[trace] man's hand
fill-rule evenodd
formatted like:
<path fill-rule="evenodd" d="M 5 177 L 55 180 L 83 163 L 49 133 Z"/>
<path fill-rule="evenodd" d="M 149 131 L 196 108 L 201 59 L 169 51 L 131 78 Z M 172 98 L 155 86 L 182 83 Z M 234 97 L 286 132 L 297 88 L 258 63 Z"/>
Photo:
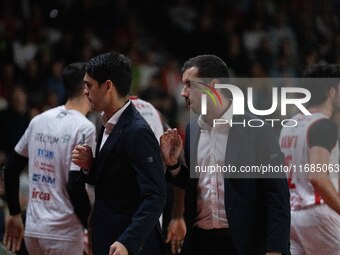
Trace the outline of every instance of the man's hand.
<path fill-rule="evenodd" d="M 3 242 L 4 246 L 9 250 L 13 252 L 15 252 L 19 251 L 23 237 L 24 229 L 24 227 L 20 213 L 16 215 L 10 215 L 6 220 L 4 237 Z"/>
<path fill-rule="evenodd" d="M 84 145 L 77 145 L 72 152 L 72 162 L 77 165 L 84 169 L 88 169 L 87 170 L 91 169 L 93 162 L 93 156 L 91 147 L 86 144 L 82 144 Z"/>
<path fill-rule="evenodd" d="M 182 251 L 181 250 L 186 233 L 187 229 L 186 230 L 186 225 L 184 220 L 183 217 L 179 217 L 181 218 L 175 218 L 170 221 L 167 231 L 167 236 L 166 243 L 171 243 L 171 250 L 172 254 L 178 254 Z"/>
<path fill-rule="evenodd" d="M 124 245 L 119 242 L 117 242 L 117 241 L 113 243 L 110 247 L 109 255 L 128 255 L 128 252 Z"/>
<path fill-rule="evenodd" d="M 177 164 L 179 159 L 180 154 L 182 150 L 183 145 L 183 141 L 179 135 L 177 130 L 176 128 L 174 129 L 169 129 L 165 132 L 163 134 L 160 138 L 160 146 L 162 154 L 164 161 L 167 166 L 172 166 Z"/>

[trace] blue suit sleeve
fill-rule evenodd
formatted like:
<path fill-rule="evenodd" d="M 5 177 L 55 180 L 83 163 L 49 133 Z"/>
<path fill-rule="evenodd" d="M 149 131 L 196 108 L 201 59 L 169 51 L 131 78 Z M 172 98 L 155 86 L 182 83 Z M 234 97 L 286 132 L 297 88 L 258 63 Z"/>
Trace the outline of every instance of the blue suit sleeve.
<path fill-rule="evenodd" d="M 137 184 L 140 191 L 141 202 L 138 208 L 132 218 L 132 222 L 117 240 L 125 246 L 131 254 L 138 254 L 142 249 L 144 243 L 158 223 L 159 218 L 163 210 L 166 200 L 166 183 L 163 168 L 163 164 L 158 143 L 151 130 L 144 128 L 134 133 L 132 140 L 131 147 L 129 151 L 129 157 L 136 174 Z"/>

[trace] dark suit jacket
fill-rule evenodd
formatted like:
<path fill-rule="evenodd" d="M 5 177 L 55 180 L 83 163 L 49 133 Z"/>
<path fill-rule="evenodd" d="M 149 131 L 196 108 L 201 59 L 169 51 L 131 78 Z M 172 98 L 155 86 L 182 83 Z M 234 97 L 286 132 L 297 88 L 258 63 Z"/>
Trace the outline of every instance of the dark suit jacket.
<path fill-rule="evenodd" d="M 131 103 L 123 113 L 100 151 L 99 150 L 104 128 L 102 128 L 98 141 L 94 163 L 87 181 L 95 184 L 95 202 L 92 217 L 92 224 L 93 228 L 92 237 L 93 250 L 95 255 L 108 254 L 110 245 L 117 241 L 123 244 L 128 249 L 129 254 L 158 255 L 164 253 L 162 237 L 158 220 L 161 214 L 166 201 L 166 185 L 163 168 L 163 164 L 158 143 L 150 127 Z"/>
<path fill-rule="evenodd" d="M 285 254 L 289 254 L 290 213 L 289 194 L 286 178 L 274 178 L 270 179 L 266 178 L 225 178 L 225 207 L 231 235 L 237 250 L 240 255 L 264 255 L 266 251 L 276 251 Z M 229 164 L 236 167 L 266 164 L 276 165 L 283 164 L 283 156 L 279 148 L 277 139 L 270 127 L 266 125 L 260 128 L 255 128 L 243 127 L 240 125 L 234 125 L 230 130 L 227 146 L 225 165 Z M 187 225 L 188 231 L 183 248 L 183 254 L 190 254 L 191 232 L 197 213 L 197 179 L 190 179 L 188 169 L 183 166 L 180 172 L 173 181 L 184 188 L 186 192 L 185 199 L 185 218 Z M 190 160 L 189 155 L 197 160 L 197 148 L 200 132 L 196 119 L 189 124 L 186 132 L 185 149 L 186 165 L 190 166 Z M 256 117 L 246 114 L 244 118 L 248 120 Z M 233 121 L 239 121 L 238 116 L 234 116 Z M 196 149 L 191 149 L 191 156 L 190 153 L 190 147 Z"/>

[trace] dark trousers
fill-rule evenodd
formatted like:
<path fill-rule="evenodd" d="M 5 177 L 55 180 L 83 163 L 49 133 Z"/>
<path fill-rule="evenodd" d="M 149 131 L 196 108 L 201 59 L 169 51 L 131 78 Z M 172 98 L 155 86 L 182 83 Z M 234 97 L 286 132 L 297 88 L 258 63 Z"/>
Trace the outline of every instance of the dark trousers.
<path fill-rule="evenodd" d="M 238 255 L 228 229 L 219 229 L 205 230 L 194 227 L 192 234 L 191 251 L 191 255 Z"/>

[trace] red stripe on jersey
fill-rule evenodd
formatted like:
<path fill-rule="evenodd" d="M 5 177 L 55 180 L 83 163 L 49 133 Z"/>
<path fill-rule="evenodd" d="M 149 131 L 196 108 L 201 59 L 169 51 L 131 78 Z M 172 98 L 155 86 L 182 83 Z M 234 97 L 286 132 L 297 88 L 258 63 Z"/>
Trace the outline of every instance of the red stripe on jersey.
<path fill-rule="evenodd" d="M 315 204 L 317 205 L 321 204 L 321 197 L 316 190 L 315 192 L 314 190 L 315 200 Z"/>

